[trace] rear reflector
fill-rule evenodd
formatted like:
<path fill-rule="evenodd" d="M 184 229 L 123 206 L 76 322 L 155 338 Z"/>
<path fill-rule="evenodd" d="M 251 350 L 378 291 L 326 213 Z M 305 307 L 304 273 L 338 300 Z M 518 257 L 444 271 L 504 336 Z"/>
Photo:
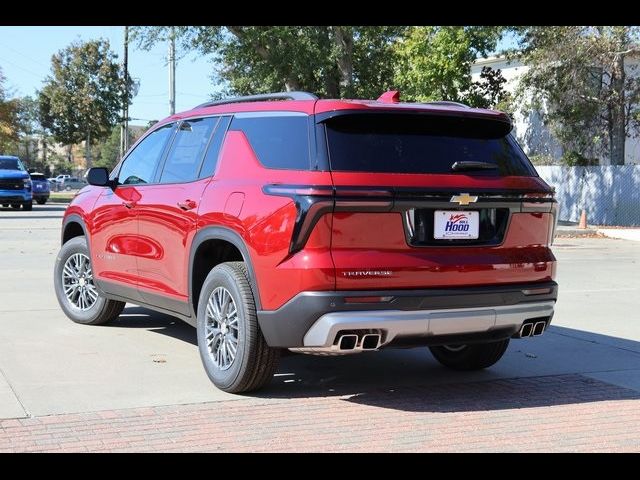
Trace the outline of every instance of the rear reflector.
<path fill-rule="evenodd" d="M 551 292 L 553 290 L 550 288 L 537 288 L 533 289 L 524 289 L 522 290 L 523 294 L 528 295 L 534 295 L 547 294 Z"/>

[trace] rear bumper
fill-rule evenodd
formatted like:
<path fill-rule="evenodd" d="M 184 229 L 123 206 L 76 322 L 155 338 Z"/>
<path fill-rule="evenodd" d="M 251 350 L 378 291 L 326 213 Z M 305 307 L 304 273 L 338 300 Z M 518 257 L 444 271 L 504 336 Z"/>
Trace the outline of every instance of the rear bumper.
<path fill-rule="evenodd" d="M 270 346 L 292 348 L 312 348 L 327 349 L 333 345 L 339 332 L 351 330 L 371 330 L 381 333 L 380 347 L 401 339 L 418 338 L 435 341 L 439 338 L 443 340 L 483 338 L 490 339 L 507 338 L 517 333 L 525 320 L 545 317 L 550 321 L 557 296 L 558 287 L 555 282 L 499 286 L 419 290 L 302 292 L 276 311 L 258 311 L 258 318 L 263 335 Z M 387 302 L 349 303 L 356 297 L 391 297 Z"/>

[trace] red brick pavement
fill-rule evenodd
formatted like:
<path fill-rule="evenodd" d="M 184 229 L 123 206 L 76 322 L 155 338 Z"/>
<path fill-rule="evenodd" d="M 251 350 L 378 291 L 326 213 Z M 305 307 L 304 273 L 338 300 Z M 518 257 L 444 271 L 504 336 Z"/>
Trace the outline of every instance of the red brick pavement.
<path fill-rule="evenodd" d="M 127 409 L 20 419 L 0 420 L 0 452 L 172 451 L 237 451 L 260 452 L 295 451 L 312 452 L 337 451 L 496 451 L 519 452 L 546 451 L 580 452 L 585 451 L 640 451 L 640 393 L 577 375 L 511 379 L 472 383 L 414 387 L 372 391 L 358 395 L 332 396 L 320 392 L 289 398 L 269 398 L 268 393 L 236 400 L 211 403 Z"/>

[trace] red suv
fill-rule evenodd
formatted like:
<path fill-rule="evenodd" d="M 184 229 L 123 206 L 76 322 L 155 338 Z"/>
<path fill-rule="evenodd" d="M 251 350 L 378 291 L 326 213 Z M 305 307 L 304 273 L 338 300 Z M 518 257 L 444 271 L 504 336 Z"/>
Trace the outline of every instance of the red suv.
<path fill-rule="evenodd" d="M 236 98 L 208 103 L 160 121 L 142 137 L 112 172 L 94 167 L 87 176 L 90 184 L 76 196 L 64 214 L 61 249 L 55 266 L 55 287 L 60 306 L 74 322 L 101 325 L 118 317 L 126 301 L 173 315 L 196 327 L 200 354 L 207 374 L 216 386 L 228 392 L 246 392 L 264 386 L 273 375 L 281 349 L 316 354 L 348 354 L 388 347 L 428 346 L 438 362 L 457 370 L 488 368 L 503 356 L 510 339 L 541 335 L 552 319 L 557 292 L 555 258 L 550 248 L 555 230 L 556 206 L 552 190 L 538 175 L 510 133 L 512 125 L 508 115 L 449 102 L 399 103 L 397 92 L 388 92 L 376 100 L 321 100 L 309 93 L 289 92 Z"/>

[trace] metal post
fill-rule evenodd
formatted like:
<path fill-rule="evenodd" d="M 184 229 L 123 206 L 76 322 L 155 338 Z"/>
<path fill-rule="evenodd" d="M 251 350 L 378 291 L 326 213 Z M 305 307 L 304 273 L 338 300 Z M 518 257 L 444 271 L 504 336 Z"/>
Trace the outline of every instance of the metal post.
<path fill-rule="evenodd" d="M 85 164 L 86 169 L 88 169 L 92 167 L 91 151 L 91 141 L 90 130 L 87 130 L 86 145 L 86 166 Z"/>
<path fill-rule="evenodd" d="M 169 67 L 169 80 L 170 98 L 169 102 L 170 110 L 170 115 L 175 114 L 175 39 L 174 30 L 172 27 L 170 35 L 168 59 Z"/>
<path fill-rule="evenodd" d="M 122 158 L 128 149 L 128 112 L 129 104 L 128 100 L 129 94 L 128 69 L 128 26 L 124 26 L 124 44 L 123 67 L 123 72 L 125 84 L 122 103 L 122 113 L 123 121 L 121 129 L 120 158 Z"/>

